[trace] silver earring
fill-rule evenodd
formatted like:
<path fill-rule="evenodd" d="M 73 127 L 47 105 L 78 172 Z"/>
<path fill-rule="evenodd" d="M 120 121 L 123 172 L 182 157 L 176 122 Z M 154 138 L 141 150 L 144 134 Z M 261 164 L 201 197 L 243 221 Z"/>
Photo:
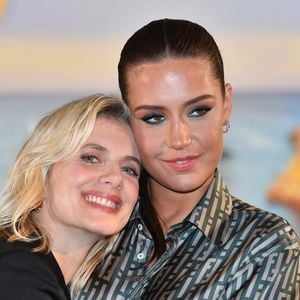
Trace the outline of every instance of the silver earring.
<path fill-rule="evenodd" d="M 223 126 L 223 130 L 222 128 L 223 133 L 227 133 L 228 132 L 230 127 L 231 127 L 230 123 L 227 119 L 225 122 L 224 120 Z"/>

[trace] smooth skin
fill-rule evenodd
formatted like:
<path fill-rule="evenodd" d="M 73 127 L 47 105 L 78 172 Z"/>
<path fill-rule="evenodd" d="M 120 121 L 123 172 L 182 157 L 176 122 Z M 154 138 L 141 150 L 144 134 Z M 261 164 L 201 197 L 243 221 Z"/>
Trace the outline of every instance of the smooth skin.
<path fill-rule="evenodd" d="M 87 252 L 100 238 L 117 233 L 126 224 L 138 198 L 138 180 L 140 172 L 140 156 L 130 128 L 126 123 L 112 119 L 98 118 L 91 135 L 86 142 L 77 153 L 67 161 L 59 162 L 53 165 L 48 176 L 46 186 L 46 199 L 42 207 L 35 216 L 37 220 L 47 231 L 51 238 L 52 252 L 59 263 L 64 274 L 66 283 L 70 281 Z"/>
<path fill-rule="evenodd" d="M 154 206 L 159 213 L 163 228 L 166 232 L 169 227 L 181 221 L 186 217 L 206 191 L 214 176 L 214 171 L 221 158 L 223 147 L 223 123 L 230 118 L 232 103 L 232 87 L 227 83 L 225 87 L 225 95 L 223 95 L 219 81 L 214 78 L 208 60 L 198 58 L 169 58 L 157 62 L 140 64 L 131 68 L 127 71 L 128 87 L 128 103 L 132 113 L 131 121 L 134 133 L 141 155 L 144 167 L 149 173 Z"/>

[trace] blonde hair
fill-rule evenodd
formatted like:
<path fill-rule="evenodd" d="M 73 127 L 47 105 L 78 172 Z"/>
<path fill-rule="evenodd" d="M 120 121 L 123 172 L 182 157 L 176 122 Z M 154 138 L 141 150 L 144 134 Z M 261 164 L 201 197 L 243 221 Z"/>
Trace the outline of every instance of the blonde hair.
<path fill-rule="evenodd" d="M 41 119 L 19 152 L 15 162 L 8 174 L 7 181 L 2 194 L 0 205 L 0 235 L 10 241 L 20 241 L 31 242 L 35 240 L 40 241 L 39 246 L 34 248 L 34 252 L 50 252 L 50 243 L 47 234 L 32 217 L 32 212 L 41 206 L 44 198 L 46 178 L 50 167 L 57 162 L 69 159 L 83 145 L 90 135 L 94 127 L 96 119 L 100 117 L 112 118 L 129 123 L 129 113 L 127 108 L 121 101 L 101 94 L 97 94 L 70 102 L 51 112 Z M 85 284 L 96 265 L 111 249 L 115 236 L 109 236 L 96 243 L 89 252 L 71 282 L 71 295 Z"/>

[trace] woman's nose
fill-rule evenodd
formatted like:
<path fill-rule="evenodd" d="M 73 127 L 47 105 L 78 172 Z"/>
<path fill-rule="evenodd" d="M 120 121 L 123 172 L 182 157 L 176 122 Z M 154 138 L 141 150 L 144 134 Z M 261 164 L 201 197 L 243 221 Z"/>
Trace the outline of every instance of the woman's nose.
<path fill-rule="evenodd" d="M 99 183 L 110 186 L 110 188 L 115 189 L 121 189 L 123 186 L 123 176 L 121 170 L 119 166 L 118 167 L 106 166 L 104 170 L 103 168 L 100 172 L 99 179 Z"/>
<path fill-rule="evenodd" d="M 191 144 L 192 140 L 190 129 L 184 122 L 175 122 L 177 123 L 170 124 L 167 141 L 169 147 L 178 150 L 183 149 L 189 145 Z"/>

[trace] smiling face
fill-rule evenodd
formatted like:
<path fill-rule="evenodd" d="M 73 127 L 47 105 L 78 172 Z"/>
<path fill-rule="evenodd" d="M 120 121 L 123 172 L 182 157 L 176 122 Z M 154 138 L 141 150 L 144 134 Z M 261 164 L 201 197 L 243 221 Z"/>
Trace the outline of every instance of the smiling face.
<path fill-rule="evenodd" d="M 146 63 L 135 66 L 127 70 L 128 102 L 132 115 L 131 120 L 134 133 L 141 155 L 144 167 L 151 176 L 151 182 L 155 190 L 155 186 L 177 192 L 192 192 L 198 190 L 205 190 L 213 177 L 215 169 L 221 157 L 223 146 L 223 134 L 222 130 L 223 122 L 229 119 L 231 110 L 231 87 L 226 85 L 224 98 L 219 81 L 214 78 L 211 72 L 209 63 L 205 60 L 200 58 L 172 58 L 153 63 Z"/>
<path fill-rule="evenodd" d="M 41 210 L 41 223 L 48 230 L 63 234 L 63 232 L 72 234 L 76 233 L 89 235 L 96 240 L 101 236 L 111 235 L 121 230 L 128 220 L 138 197 L 138 179 L 140 171 L 140 158 L 131 130 L 127 124 L 113 119 L 98 118 L 91 135 L 79 151 L 72 156 L 68 161 L 59 162 L 53 165 L 49 174 L 46 189 L 46 199 Z"/>

